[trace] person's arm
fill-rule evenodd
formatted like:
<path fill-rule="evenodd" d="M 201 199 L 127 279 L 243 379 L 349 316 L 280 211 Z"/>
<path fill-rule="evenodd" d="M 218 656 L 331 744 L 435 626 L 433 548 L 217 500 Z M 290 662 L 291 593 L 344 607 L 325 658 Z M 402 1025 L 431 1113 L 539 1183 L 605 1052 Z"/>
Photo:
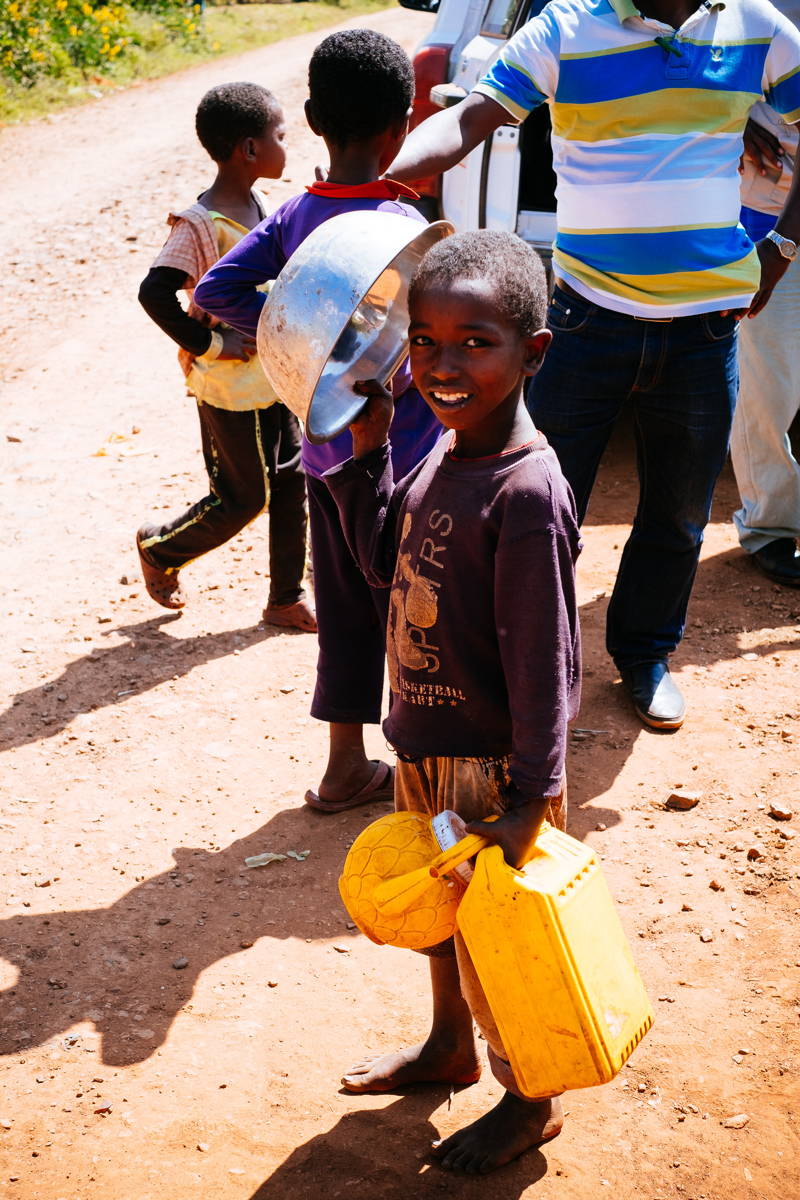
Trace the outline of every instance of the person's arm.
<path fill-rule="evenodd" d="M 756 316 L 767 304 L 775 287 L 787 270 L 791 261 L 783 256 L 777 246 L 766 238 L 758 242 L 756 247 L 761 266 L 760 284 L 747 313 L 748 319 Z M 790 191 L 782 212 L 775 225 L 775 232 L 791 240 L 800 246 L 800 171 L 795 169 Z M 800 122 L 794 126 L 800 130 Z"/>
<path fill-rule="evenodd" d="M 196 358 L 205 357 L 224 360 L 233 359 L 247 361 L 255 351 L 255 342 L 234 329 L 214 331 L 188 314 L 180 304 L 177 293 L 186 288 L 190 278 L 182 271 L 175 268 L 161 266 L 152 268 L 140 285 L 138 296 L 141 305 L 154 322 L 176 343 Z"/>
<path fill-rule="evenodd" d="M 764 98 L 788 126 L 800 127 L 800 31 L 788 17 L 779 11 L 774 14 L 775 27 L 766 58 L 764 72 L 767 83 Z M 763 239 L 756 246 L 761 266 L 760 284 L 746 315 L 751 318 L 757 315 L 767 304 L 774 289 L 791 263 L 770 240 Z M 800 245 L 800 172 L 795 168 L 793 181 L 782 212 L 776 223 L 774 231 Z"/>
<path fill-rule="evenodd" d="M 499 103 L 485 95 L 473 92 L 458 104 L 436 113 L 411 131 L 399 153 L 386 172 L 387 177 L 404 182 L 439 174 L 451 168 L 499 127 L 509 121 L 509 114 Z"/>
<path fill-rule="evenodd" d="M 161 266 L 152 268 L 140 285 L 138 299 L 148 316 L 178 345 L 196 357 L 206 354 L 212 344 L 212 334 L 210 329 L 189 315 L 180 304 L 177 292 L 185 289 L 189 278 L 182 270 Z"/>
<path fill-rule="evenodd" d="M 394 486 L 388 432 L 393 413 L 393 402 L 390 392 L 375 380 L 355 385 L 357 390 L 368 397 L 364 410 L 349 427 L 353 441 L 353 457 L 325 473 L 323 477 L 339 510 L 342 526 L 348 545 L 366 580 L 372 587 L 387 587 L 392 583 L 396 556 L 396 526 L 399 492 Z"/>
<path fill-rule="evenodd" d="M 782 167 L 783 155 L 783 150 L 779 139 L 769 130 L 750 117 L 747 121 L 743 136 L 743 146 L 742 163 L 746 160 L 750 161 L 761 176 L 765 176 L 770 169 L 779 173 Z"/>
<path fill-rule="evenodd" d="M 512 724 L 512 746 L 509 768 L 512 780 L 508 811 L 495 822 L 471 822 L 467 831 L 479 833 L 502 847 L 507 863 L 518 868 L 528 861 L 550 801 L 561 794 L 568 725 L 577 704 L 580 672 L 580 645 L 574 571 L 574 561 L 579 543 L 577 530 L 550 526 L 515 535 L 501 533 L 496 557 L 495 580 L 495 612 L 499 647 L 506 680 Z M 528 495 L 521 498 L 526 505 L 537 501 Z M 526 605 L 520 607 L 520 596 L 528 597 Z"/>
<path fill-rule="evenodd" d="M 520 124 L 532 110 L 554 95 L 559 72 L 560 34 L 553 14 L 546 9 L 524 25 L 509 41 L 471 93 L 460 103 L 435 114 L 412 131 L 386 174 L 402 182 L 438 174 L 449 169 L 494 132 L 501 124 Z"/>
<path fill-rule="evenodd" d="M 213 265 L 198 283 L 194 292 L 194 301 L 199 307 L 242 333 L 255 337 L 259 319 L 267 295 L 259 290 L 260 285 L 276 278 L 287 259 L 282 253 L 274 214 L 252 230 L 234 247 Z"/>

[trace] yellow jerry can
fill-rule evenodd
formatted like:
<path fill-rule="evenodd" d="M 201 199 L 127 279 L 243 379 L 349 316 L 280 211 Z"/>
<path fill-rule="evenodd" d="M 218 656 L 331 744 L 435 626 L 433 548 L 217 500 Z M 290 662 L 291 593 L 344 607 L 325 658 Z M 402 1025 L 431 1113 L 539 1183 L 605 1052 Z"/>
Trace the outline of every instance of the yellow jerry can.
<path fill-rule="evenodd" d="M 533 858 L 519 871 L 507 866 L 499 846 L 490 846 L 478 854 L 473 877 L 459 903 L 457 923 L 472 958 L 520 1089 L 532 1099 L 554 1095 L 569 1090 L 602 1084 L 613 1078 L 652 1025 L 654 1015 L 595 852 L 566 834 L 544 824 Z"/>
<path fill-rule="evenodd" d="M 348 854 L 339 884 L 341 895 L 355 923 L 376 942 L 419 949 L 443 940 L 458 928 L 469 951 L 521 1092 L 532 1098 L 544 1098 L 569 1090 L 603 1084 L 614 1077 L 653 1023 L 652 1010 L 595 852 L 575 839 L 544 823 L 531 860 L 520 870 L 507 865 L 501 849 L 475 834 L 459 838 L 465 823 L 448 810 L 431 820 L 419 814 L 395 813 L 377 820 L 359 835 Z M 473 871 L 467 860 L 477 855 Z"/>

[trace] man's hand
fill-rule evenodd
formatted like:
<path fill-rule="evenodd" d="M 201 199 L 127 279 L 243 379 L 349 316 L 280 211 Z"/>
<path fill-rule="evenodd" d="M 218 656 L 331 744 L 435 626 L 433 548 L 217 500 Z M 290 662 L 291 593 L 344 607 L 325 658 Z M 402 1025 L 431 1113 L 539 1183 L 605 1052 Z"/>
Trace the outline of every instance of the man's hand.
<path fill-rule="evenodd" d="M 248 361 L 256 353 L 256 341 L 250 336 L 231 328 L 222 332 L 223 342 L 223 348 L 218 357 L 219 360 L 235 360 Z"/>
<path fill-rule="evenodd" d="M 386 443 L 394 409 L 392 394 L 375 379 L 356 383 L 353 388 L 357 393 L 368 398 L 365 407 L 349 427 L 353 440 L 353 457 L 357 459 L 365 456 Z"/>
<path fill-rule="evenodd" d="M 770 173 L 780 175 L 783 164 L 783 154 L 780 142 L 774 134 L 750 118 L 747 122 L 743 136 L 744 147 L 740 162 L 740 171 L 745 159 L 753 163 L 760 175 L 765 176 Z"/>
<path fill-rule="evenodd" d="M 747 313 L 747 317 L 751 318 L 758 314 L 766 305 L 775 287 L 790 265 L 790 260 L 783 256 L 773 242 L 763 239 L 756 244 L 756 248 L 761 266 L 761 275 L 759 287 Z"/>
<path fill-rule="evenodd" d="M 532 856 L 536 840 L 550 803 L 548 798 L 532 800 L 516 808 L 511 809 L 493 821 L 472 821 L 466 827 L 467 833 L 481 835 L 490 842 L 501 846 L 505 860 L 510 866 L 518 869 L 524 866 Z"/>

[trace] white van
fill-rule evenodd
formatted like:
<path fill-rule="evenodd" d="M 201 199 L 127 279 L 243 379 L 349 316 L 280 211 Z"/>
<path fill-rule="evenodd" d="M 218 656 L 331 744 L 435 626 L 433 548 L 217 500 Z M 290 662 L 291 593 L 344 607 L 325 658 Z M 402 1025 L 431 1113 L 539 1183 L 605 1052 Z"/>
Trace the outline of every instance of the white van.
<path fill-rule="evenodd" d="M 448 218 L 459 231 L 484 228 L 516 232 L 549 259 L 556 230 L 555 176 L 552 169 L 549 106 L 543 103 L 520 127 L 511 124 L 500 126 L 488 140 L 442 176 L 422 181 L 418 188 L 425 199 L 429 214 Z M 418 48 L 413 60 L 417 87 L 412 126 L 443 107 L 460 102 L 483 75 L 513 33 L 542 9 L 546 0 L 398 0 L 403 7 L 438 13 L 432 30 Z"/>

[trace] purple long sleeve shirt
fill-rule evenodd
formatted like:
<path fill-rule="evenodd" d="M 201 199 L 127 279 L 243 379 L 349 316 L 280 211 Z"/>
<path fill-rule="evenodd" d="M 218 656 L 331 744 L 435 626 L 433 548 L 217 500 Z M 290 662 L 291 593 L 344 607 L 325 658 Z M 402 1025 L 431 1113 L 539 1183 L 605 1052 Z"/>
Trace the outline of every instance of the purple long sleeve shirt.
<path fill-rule="evenodd" d="M 320 191 L 309 191 L 291 198 L 257 226 L 211 268 L 195 288 L 194 301 L 199 307 L 237 329 L 254 337 L 266 296 L 256 288 L 265 281 L 276 278 L 294 251 L 317 226 L 337 214 L 355 211 L 380 211 L 397 213 L 425 222 L 418 211 L 394 197 L 412 193 L 401 185 L 383 181 L 357 187 L 341 187 L 325 183 Z M 395 400 L 395 413 L 391 429 L 394 478 L 402 478 L 426 455 L 441 435 L 441 426 L 413 385 L 407 360 L 393 377 L 392 389 Z M 352 439 L 348 430 L 323 445 L 314 445 L 303 437 L 302 460 L 305 472 L 317 478 L 352 455 Z"/>
<path fill-rule="evenodd" d="M 580 692 L 580 644 L 574 566 L 581 544 L 572 495 L 547 440 L 539 434 L 534 442 L 500 455 L 474 460 L 452 457 L 445 437 L 404 481 L 393 487 L 388 445 L 359 460 L 350 460 L 325 475 L 351 549 L 370 585 L 391 587 L 386 646 L 393 705 L 382 729 L 398 752 L 411 758 L 436 757 L 498 758 L 508 755 L 511 779 L 525 800 L 556 795 L 561 791 L 568 722 L 577 714 Z"/>

